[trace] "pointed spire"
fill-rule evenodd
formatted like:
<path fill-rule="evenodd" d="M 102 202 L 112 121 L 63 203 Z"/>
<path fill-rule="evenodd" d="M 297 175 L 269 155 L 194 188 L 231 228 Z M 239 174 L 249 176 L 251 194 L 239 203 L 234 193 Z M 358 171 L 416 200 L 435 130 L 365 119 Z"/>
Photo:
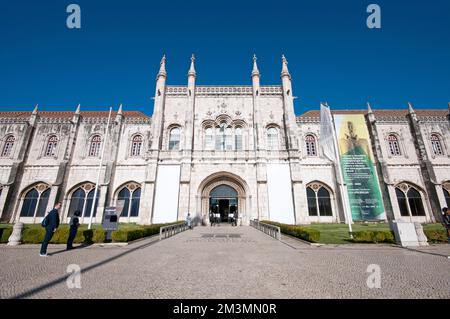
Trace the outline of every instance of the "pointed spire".
<path fill-rule="evenodd" d="M 194 77 L 196 76 L 195 65 L 195 55 L 193 54 L 192 53 L 191 60 L 190 68 L 188 72 L 188 76 L 194 76 Z"/>
<path fill-rule="evenodd" d="M 165 65 L 166 63 L 166 58 L 165 54 L 164 54 L 161 60 L 160 65 L 160 69 L 158 74 L 158 78 L 160 76 L 165 76 L 163 77 L 167 76 Z"/>
<path fill-rule="evenodd" d="M 78 103 L 75 113 L 76 115 L 80 115 L 81 107 L 80 103 L 79 105 Z"/>
<path fill-rule="evenodd" d="M 38 104 L 36 104 L 35 107 L 32 112 L 32 115 L 37 115 L 38 113 Z"/>
<path fill-rule="evenodd" d="M 257 64 L 257 58 L 255 53 L 253 56 L 253 65 L 252 76 L 256 76 L 255 75 L 259 76 L 260 74 Z"/>
<path fill-rule="evenodd" d="M 122 104 L 120 104 L 115 118 L 115 122 L 118 123 L 122 122 L 123 118 L 124 118 L 123 115 Z"/>
<path fill-rule="evenodd" d="M 287 76 L 291 77 L 290 76 L 288 68 L 288 64 L 287 60 L 283 54 L 282 56 L 282 70 L 281 74 L 282 78 L 283 76 Z"/>
<path fill-rule="evenodd" d="M 415 114 L 415 112 L 411 103 L 409 101 L 408 104 L 408 110 L 410 114 Z"/>
<path fill-rule="evenodd" d="M 370 102 L 367 102 L 367 108 L 368 114 L 373 114 L 373 113 Z"/>

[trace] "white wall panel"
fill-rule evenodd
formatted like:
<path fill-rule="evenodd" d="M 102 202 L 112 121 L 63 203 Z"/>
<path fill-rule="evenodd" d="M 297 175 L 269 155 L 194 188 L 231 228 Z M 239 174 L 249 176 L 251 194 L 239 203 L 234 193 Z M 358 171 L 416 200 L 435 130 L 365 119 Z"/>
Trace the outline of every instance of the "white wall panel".
<path fill-rule="evenodd" d="M 180 180 L 180 165 L 159 165 L 157 174 L 156 185 L 155 203 L 153 217 L 153 223 L 162 223 L 173 222 L 177 220 L 178 212 L 178 203 Z"/>
<path fill-rule="evenodd" d="M 291 181 L 289 164 L 267 164 L 267 179 L 269 203 L 269 216 L 270 220 L 282 223 L 291 224 L 295 224 Z"/>

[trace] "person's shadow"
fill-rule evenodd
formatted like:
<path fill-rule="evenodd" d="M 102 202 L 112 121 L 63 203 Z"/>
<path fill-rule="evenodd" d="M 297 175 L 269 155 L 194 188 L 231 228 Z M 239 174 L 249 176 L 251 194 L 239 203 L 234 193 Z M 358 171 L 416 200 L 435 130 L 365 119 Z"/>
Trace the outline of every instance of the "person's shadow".
<path fill-rule="evenodd" d="M 93 244 L 88 244 L 84 243 L 80 245 L 72 248 L 72 249 L 69 250 L 65 249 L 60 250 L 50 253 L 48 253 L 49 256 L 53 256 L 61 253 L 68 252 L 76 250 L 79 250 L 90 246 Z"/>

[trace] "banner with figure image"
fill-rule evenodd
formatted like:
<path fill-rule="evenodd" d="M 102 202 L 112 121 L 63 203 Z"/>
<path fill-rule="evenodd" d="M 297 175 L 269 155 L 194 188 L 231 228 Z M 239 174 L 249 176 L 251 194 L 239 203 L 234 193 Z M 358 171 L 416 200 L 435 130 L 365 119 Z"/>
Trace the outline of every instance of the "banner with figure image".
<path fill-rule="evenodd" d="M 369 134 L 366 123 L 365 118 L 363 114 L 348 114 L 344 115 L 334 115 L 339 154 L 343 177 L 346 183 L 352 216 L 353 220 L 381 220 L 386 219 L 386 216 L 376 170 L 374 163 L 374 159 L 371 147 Z"/>

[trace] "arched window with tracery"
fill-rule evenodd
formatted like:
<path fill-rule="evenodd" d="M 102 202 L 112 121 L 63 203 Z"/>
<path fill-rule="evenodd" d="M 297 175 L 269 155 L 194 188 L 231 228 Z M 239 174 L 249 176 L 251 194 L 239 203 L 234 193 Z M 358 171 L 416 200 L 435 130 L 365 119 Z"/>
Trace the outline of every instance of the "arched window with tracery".
<path fill-rule="evenodd" d="M 100 153 L 101 141 L 101 136 L 99 135 L 93 135 L 90 141 L 89 152 L 89 156 L 92 157 L 98 157 Z"/>
<path fill-rule="evenodd" d="M 214 148 L 214 133 L 212 128 L 211 127 L 207 127 L 205 130 L 205 149 L 208 150 L 213 150 Z"/>
<path fill-rule="evenodd" d="M 307 187 L 306 192 L 307 190 L 307 195 L 308 211 L 310 216 L 332 216 L 332 212 L 331 199 L 330 193 L 326 187 L 319 183 L 312 183 Z"/>
<path fill-rule="evenodd" d="M 270 150 L 277 150 L 279 149 L 279 145 L 278 132 L 277 128 L 273 127 L 269 127 L 267 130 L 267 149 Z"/>
<path fill-rule="evenodd" d="M 221 126 L 216 127 L 216 134 L 215 149 L 218 150 L 225 150 L 226 137 L 225 133 L 226 129 L 226 125 L 227 126 L 225 122 L 223 122 L 219 125 Z"/>
<path fill-rule="evenodd" d="M 180 136 L 181 132 L 179 127 L 175 127 L 170 130 L 169 139 L 169 150 L 179 150 L 180 146 Z"/>
<path fill-rule="evenodd" d="M 86 217 L 90 217 L 94 197 L 95 193 L 95 185 L 91 183 L 87 183 L 80 186 L 73 191 L 70 198 L 70 204 L 69 209 L 68 216 L 73 216 L 73 213 L 78 210 L 81 214 L 81 216 Z M 100 195 L 100 190 L 98 190 L 96 199 L 93 213 L 93 217 L 97 216 L 96 215 L 97 208 Z"/>
<path fill-rule="evenodd" d="M 425 212 L 421 194 L 416 188 L 411 185 L 407 183 L 402 183 L 395 188 L 398 204 L 401 216 L 425 216 Z"/>
<path fill-rule="evenodd" d="M 437 156 L 443 156 L 444 154 L 444 153 L 441 141 L 440 136 L 436 134 L 432 134 L 430 138 L 431 142 L 432 150 L 434 155 Z"/>
<path fill-rule="evenodd" d="M 225 130 L 225 150 L 229 151 L 232 150 L 233 150 L 233 136 L 232 129 L 231 127 L 227 127 Z"/>
<path fill-rule="evenodd" d="M 141 155 L 141 151 L 142 147 L 143 139 L 141 135 L 135 135 L 134 137 L 133 135 L 131 146 L 131 155 L 132 157 L 136 157 Z"/>
<path fill-rule="evenodd" d="M 56 156 L 56 152 L 58 144 L 58 138 L 56 135 L 52 135 L 48 137 L 46 147 L 44 152 L 44 156 L 47 157 L 52 157 Z"/>
<path fill-rule="evenodd" d="M 400 156 L 401 154 L 400 146 L 399 144 L 398 137 L 394 134 L 390 134 L 387 139 L 388 141 L 389 150 L 389 154 L 392 156 Z"/>
<path fill-rule="evenodd" d="M 8 157 L 10 156 L 14 145 L 15 139 L 16 138 L 12 135 L 8 135 L 5 140 L 2 150 L 1 155 L 1 157 Z"/>
<path fill-rule="evenodd" d="M 240 127 L 236 127 L 235 130 L 235 149 L 238 150 L 238 151 L 243 149 L 242 136 L 242 128 Z"/>
<path fill-rule="evenodd" d="M 40 183 L 30 189 L 24 194 L 22 206 L 20 214 L 21 217 L 44 217 L 45 215 L 48 202 L 50 194 L 50 188 L 48 184 Z"/>
<path fill-rule="evenodd" d="M 317 148 L 316 139 L 313 135 L 309 134 L 305 137 L 306 148 L 306 152 L 307 156 L 317 156 Z"/>
<path fill-rule="evenodd" d="M 141 193 L 141 188 L 139 184 L 133 183 L 129 183 L 122 188 L 118 193 L 117 198 L 118 201 L 123 201 L 124 203 L 123 209 L 120 217 L 138 217 L 139 213 L 139 209 Z"/>

